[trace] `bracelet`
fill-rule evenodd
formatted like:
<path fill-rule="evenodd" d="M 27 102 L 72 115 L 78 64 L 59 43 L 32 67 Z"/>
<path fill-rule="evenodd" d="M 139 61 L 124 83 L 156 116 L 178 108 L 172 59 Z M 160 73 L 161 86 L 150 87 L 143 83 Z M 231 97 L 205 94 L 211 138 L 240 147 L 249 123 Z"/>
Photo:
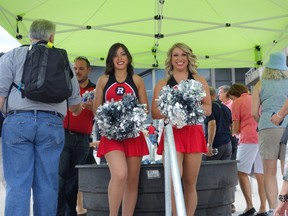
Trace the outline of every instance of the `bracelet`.
<path fill-rule="evenodd" d="M 207 147 L 209 148 L 212 147 L 212 144 L 207 143 Z"/>
<path fill-rule="evenodd" d="M 279 195 L 279 196 L 278 198 L 280 202 L 288 202 L 288 194 L 284 195 Z"/>

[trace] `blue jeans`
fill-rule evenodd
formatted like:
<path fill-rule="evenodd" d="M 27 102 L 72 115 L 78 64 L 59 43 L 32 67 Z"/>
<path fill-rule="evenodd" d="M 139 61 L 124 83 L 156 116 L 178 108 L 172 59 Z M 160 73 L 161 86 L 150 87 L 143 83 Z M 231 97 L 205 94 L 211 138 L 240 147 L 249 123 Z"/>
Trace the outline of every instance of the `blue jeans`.
<path fill-rule="evenodd" d="M 2 183 L 5 188 L 6 186 L 5 181 L 3 173 L 3 164 L 2 149 L 2 139 L 0 136 L 0 184 Z"/>
<path fill-rule="evenodd" d="M 153 146 L 154 145 L 157 143 L 156 139 L 156 135 L 154 134 L 149 134 L 149 138 Z"/>
<path fill-rule="evenodd" d="M 65 143 L 64 148 L 61 154 L 59 166 L 59 182 L 58 203 L 57 216 L 77 216 L 76 208 L 78 188 L 78 170 L 74 167 L 77 165 L 84 165 L 90 151 L 89 142 L 89 134 L 80 134 L 76 133 L 72 134 L 66 131 L 65 132 Z"/>
<path fill-rule="evenodd" d="M 33 193 L 33 207 L 34 215 L 41 216 L 48 216 L 55 215 L 57 210 L 58 180 L 58 169 L 60 154 L 64 145 L 64 139 L 63 120 L 58 116 L 52 114 L 41 112 L 37 113 L 29 112 L 21 113 L 8 115 L 4 122 L 2 134 L 3 143 L 2 144 L 3 156 L 4 174 L 7 185 L 6 190 L 6 195 L 5 216 L 29 216 L 30 209 L 30 204 L 31 188 Z"/>

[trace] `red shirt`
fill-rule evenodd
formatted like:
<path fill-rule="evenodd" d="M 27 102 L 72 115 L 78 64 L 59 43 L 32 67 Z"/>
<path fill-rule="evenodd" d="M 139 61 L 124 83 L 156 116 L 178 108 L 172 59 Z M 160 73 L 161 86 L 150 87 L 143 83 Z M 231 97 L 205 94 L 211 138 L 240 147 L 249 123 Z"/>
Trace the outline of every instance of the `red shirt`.
<path fill-rule="evenodd" d="M 251 144 L 258 144 L 258 134 L 256 130 L 257 128 L 257 123 L 252 116 L 251 112 L 252 106 L 252 96 L 247 93 L 243 93 L 240 97 L 235 100 L 234 101 L 232 105 L 232 120 L 235 121 L 240 121 L 240 143 Z"/>
<path fill-rule="evenodd" d="M 111 101 L 109 100 L 114 99 L 114 101 L 118 101 L 121 100 L 124 94 L 124 93 L 129 94 L 134 94 L 135 96 L 135 93 L 132 87 L 127 83 L 126 82 L 120 83 L 114 82 L 107 90 L 105 96 L 106 101 Z"/>
<path fill-rule="evenodd" d="M 147 131 L 148 129 L 148 134 L 154 134 L 156 130 L 156 129 L 153 125 L 149 125 L 151 126 L 148 126 Z"/>
<path fill-rule="evenodd" d="M 104 102 L 114 100 L 114 101 L 118 101 L 121 100 L 124 94 L 134 94 L 138 99 L 138 90 L 133 80 L 133 75 L 130 75 L 128 74 L 124 82 L 117 82 L 116 77 L 115 79 L 115 74 L 110 74 L 109 77 L 108 81 L 105 86 L 103 92 L 104 90 L 104 96 L 103 100 Z"/>
<path fill-rule="evenodd" d="M 80 114 L 81 115 L 76 116 L 72 115 L 73 114 L 69 111 L 67 116 L 65 116 L 64 121 L 64 128 L 71 131 L 84 134 L 91 134 L 93 125 L 93 122 L 94 116 L 92 111 L 85 109 L 84 108 Z M 94 90 L 96 85 L 89 80 L 89 81 L 88 85 L 84 88 L 81 88 L 80 86 L 80 95 L 84 94 L 87 91 L 92 91 Z M 68 124 L 68 116 L 69 115 L 69 127 Z"/>

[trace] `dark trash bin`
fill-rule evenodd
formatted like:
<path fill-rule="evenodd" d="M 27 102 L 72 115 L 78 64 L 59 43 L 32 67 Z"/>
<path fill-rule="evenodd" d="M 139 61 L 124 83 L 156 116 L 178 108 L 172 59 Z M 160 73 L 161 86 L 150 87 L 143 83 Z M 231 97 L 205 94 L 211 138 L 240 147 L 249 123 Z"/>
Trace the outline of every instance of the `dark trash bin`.
<path fill-rule="evenodd" d="M 219 215 L 223 216 L 227 216 L 231 215 L 231 204 L 234 203 L 234 198 L 237 181 L 237 161 L 233 160 L 229 161 L 203 161 L 201 166 L 197 184 L 198 203 L 195 216 L 215 216 Z M 76 167 L 79 169 L 79 190 L 83 192 L 83 205 L 87 210 L 87 216 L 108 216 L 109 212 L 107 188 L 110 177 L 109 169 L 107 165 L 80 165 Z M 140 173 L 138 197 L 134 214 L 136 216 L 165 216 L 164 169 L 162 164 L 154 164 L 152 165 L 142 165 Z"/>

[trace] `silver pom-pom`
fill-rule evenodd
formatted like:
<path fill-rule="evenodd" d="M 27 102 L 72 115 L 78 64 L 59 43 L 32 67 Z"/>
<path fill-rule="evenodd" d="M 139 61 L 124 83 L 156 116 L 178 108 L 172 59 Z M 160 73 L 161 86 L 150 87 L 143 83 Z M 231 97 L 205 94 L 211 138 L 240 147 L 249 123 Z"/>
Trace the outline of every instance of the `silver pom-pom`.
<path fill-rule="evenodd" d="M 177 128 L 181 128 L 188 124 L 198 124 L 204 121 L 205 115 L 204 117 L 204 112 L 201 101 L 206 95 L 205 90 L 204 90 L 201 82 L 191 79 L 181 81 L 178 85 L 176 85 L 172 88 L 167 85 L 162 88 L 159 94 L 158 107 L 162 114 L 167 117 L 164 123 L 168 123 L 177 127 Z"/>
<path fill-rule="evenodd" d="M 140 131 L 144 129 L 144 124 L 147 118 L 146 108 L 146 104 L 139 104 L 138 100 L 136 96 L 132 94 L 124 94 L 122 100 L 118 101 L 111 100 L 106 102 L 102 105 L 97 108 L 95 120 L 98 126 L 100 134 L 107 137 L 109 139 L 119 140 L 123 140 L 129 138 L 133 138 L 139 136 Z"/>

